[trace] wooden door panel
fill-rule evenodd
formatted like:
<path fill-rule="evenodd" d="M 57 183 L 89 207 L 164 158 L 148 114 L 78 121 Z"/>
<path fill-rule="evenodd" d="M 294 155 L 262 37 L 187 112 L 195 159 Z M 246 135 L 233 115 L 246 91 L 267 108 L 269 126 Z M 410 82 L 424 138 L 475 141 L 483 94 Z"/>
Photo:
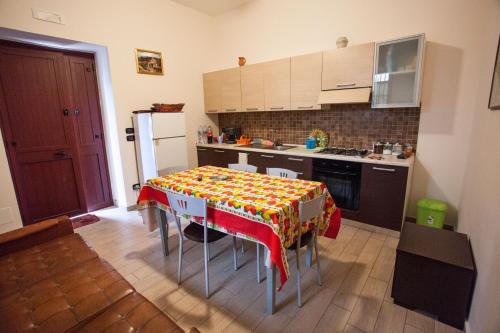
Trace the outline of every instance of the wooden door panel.
<path fill-rule="evenodd" d="M 109 194 L 106 188 L 102 185 L 106 183 L 106 180 L 101 176 L 101 172 L 84 172 L 87 170 L 99 170 L 103 169 L 103 161 L 99 154 L 86 154 L 85 158 L 81 158 L 81 166 L 83 173 L 85 181 L 85 188 L 88 192 L 93 194 L 86 196 L 86 204 L 89 209 L 99 206 L 104 202 L 109 201 Z"/>
<path fill-rule="evenodd" d="M 97 139 L 94 137 L 94 133 L 100 133 L 99 127 L 100 123 L 98 119 L 98 113 L 91 109 L 95 108 L 94 101 L 96 97 L 93 91 L 93 86 L 90 81 L 90 87 L 87 81 L 86 72 L 87 69 L 91 70 L 91 65 L 82 59 L 72 57 L 70 58 L 72 85 L 73 89 L 74 107 L 72 111 L 77 119 L 77 141 L 79 145 L 91 145 L 95 144 Z"/>
<path fill-rule="evenodd" d="M 98 94 L 93 62 L 90 58 L 82 56 L 67 56 L 73 94 L 73 113 L 75 124 L 75 129 L 76 139 L 87 209 L 90 211 L 112 205 L 112 200 L 104 142 L 102 125 Z"/>
<path fill-rule="evenodd" d="M 43 50 L 4 43 L 0 43 L 0 116 L 3 135 L 10 167 L 24 224 L 30 224 L 56 215 L 85 213 L 85 204 L 78 158 L 76 153 L 72 121 L 69 114 L 62 112 L 70 103 L 70 97 L 65 70 L 64 57 L 60 52 Z"/>
<path fill-rule="evenodd" d="M 81 208 L 79 194 L 79 190 L 77 184 L 77 176 L 74 170 L 74 161 L 71 157 L 58 159 L 48 158 L 44 160 L 40 160 L 29 163 L 23 163 L 20 169 L 22 176 L 22 186 L 26 199 L 26 203 L 29 207 L 30 222 L 35 223 L 48 218 L 66 214 L 70 215 L 81 212 Z"/>
<path fill-rule="evenodd" d="M 27 151 L 34 151 L 42 149 L 53 149 L 69 147 L 70 141 L 63 118 L 64 100 L 60 95 L 61 91 L 59 87 L 62 79 L 58 74 L 58 57 L 50 54 L 31 55 L 22 55 L 16 50 L 6 50 L 2 55 L 1 67 L 2 71 L 3 91 L 7 109 L 12 111 L 7 113 L 5 118 L 12 132 L 11 141 L 15 142 L 16 148 L 19 152 Z"/>

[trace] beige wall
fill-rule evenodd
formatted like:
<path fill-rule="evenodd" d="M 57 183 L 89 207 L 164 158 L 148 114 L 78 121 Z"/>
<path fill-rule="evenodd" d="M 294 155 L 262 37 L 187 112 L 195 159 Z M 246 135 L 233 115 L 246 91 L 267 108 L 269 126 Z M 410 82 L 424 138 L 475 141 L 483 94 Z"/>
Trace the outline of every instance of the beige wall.
<path fill-rule="evenodd" d="M 419 151 L 412 189 L 412 201 L 409 215 L 415 215 L 415 202 L 419 197 L 427 196 L 443 199 L 451 204 L 450 221 L 456 221 L 456 211 L 461 197 L 466 160 L 463 150 L 468 144 L 476 92 L 477 64 L 482 53 L 478 48 L 477 36 L 482 34 L 482 9 L 475 1 L 459 0 L 440 0 L 407 1 L 385 0 L 374 1 L 348 0 L 257 0 L 249 4 L 219 16 L 216 21 L 217 51 L 216 61 L 212 69 L 217 69 L 235 65 L 238 56 L 245 56 L 248 64 L 283 57 L 334 48 L 338 36 L 346 35 L 352 44 L 382 40 L 424 32 L 428 42 L 423 87 L 421 124 L 419 134 Z"/>
<path fill-rule="evenodd" d="M 467 233 L 470 237 L 478 271 L 475 292 L 469 319 L 470 332 L 493 333 L 500 333 L 500 318 L 499 314 L 500 302 L 500 248 L 498 244 L 500 239 L 500 150 L 497 146 L 500 141 L 500 111 L 491 111 L 487 108 L 495 56 L 500 30 L 500 1 L 492 0 L 493 4 L 483 18 L 487 25 L 479 37 L 482 42 L 482 57 L 478 69 L 480 76 L 478 83 L 478 91 L 474 113 L 474 118 L 468 162 L 462 200 L 459 213 L 459 230 Z"/>
<path fill-rule="evenodd" d="M 49 0 L 34 1 L 0 0 L 0 26 L 30 32 L 106 46 L 108 50 L 116 112 L 121 154 L 124 175 L 123 180 L 126 193 L 126 205 L 135 204 L 135 195 L 130 186 L 137 182 L 135 159 L 134 144 L 125 140 L 124 129 L 131 126 L 131 110 L 148 108 L 153 102 L 186 102 L 187 125 L 190 165 L 196 164 L 195 144 L 198 124 L 214 124 L 203 112 L 203 100 L 201 75 L 212 56 L 213 32 L 213 18 L 167 0 L 123 1 L 118 0 L 108 1 L 93 0 L 79 1 Z M 163 52 L 166 69 L 166 74 L 162 76 L 140 75 L 135 72 L 134 48 L 144 48 Z M 15 222 L 21 224 L 4 152 L 0 152 L 0 178 L 3 193 L 0 197 L 0 209 L 11 206 Z M 31 7 L 60 13 L 65 16 L 66 24 L 60 25 L 34 20 L 31 16 Z"/>

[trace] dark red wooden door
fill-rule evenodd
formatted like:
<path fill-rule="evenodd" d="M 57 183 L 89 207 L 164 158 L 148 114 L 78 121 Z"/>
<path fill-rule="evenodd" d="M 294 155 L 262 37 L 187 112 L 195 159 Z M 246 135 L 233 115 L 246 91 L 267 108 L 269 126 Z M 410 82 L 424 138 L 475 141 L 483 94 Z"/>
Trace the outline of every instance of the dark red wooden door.
<path fill-rule="evenodd" d="M 0 46 L 0 103 L 3 134 L 24 223 L 29 224 L 58 215 L 84 213 L 85 204 L 74 139 L 72 121 L 65 109 L 69 103 L 69 94 L 65 86 L 64 58 L 62 54 L 46 51 L 4 46 Z"/>
<path fill-rule="evenodd" d="M 73 94 L 72 112 L 74 117 L 74 123 L 85 196 L 88 210 L 95 210 L 112 205 L 112 201 L 105 150 L 101 115 L 93 59 L 85 56 L 68 56 L 67 59 Z"/>
<path fill-rule="evenodd" d="M 69 55 L 60 51 L 43 49 L 0 42 L 0 116 L 2 132 L 24 224 L 30 224 L 52 217 L 62 215 L 75 215 L 108 206 L 112 204 L 110 185 L 104 146 L 102 125 L 95 73 L 92 69 L 93 60 L 92 56 L 76 54 Z"/>

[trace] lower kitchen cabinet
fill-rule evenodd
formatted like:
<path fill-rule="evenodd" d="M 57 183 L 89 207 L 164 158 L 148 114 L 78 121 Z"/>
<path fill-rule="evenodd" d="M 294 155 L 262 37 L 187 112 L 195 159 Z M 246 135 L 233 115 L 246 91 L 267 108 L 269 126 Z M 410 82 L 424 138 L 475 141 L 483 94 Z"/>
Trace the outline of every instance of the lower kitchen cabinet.
<path fill-rule="evenodd" d="M 294 171 L 298 173 L 298 179 L 311 180 L 312 178 L 312 158 L 297 156 L 282 155 L 282 168 L 288 169 Z"/>
<path fill-rule="evenodd" d="M 401 229 L 405 204 L 405 198 L 408 172 L 408 168 L 388 165 L 374 164 L 364 163 L 362 169 L 359 221 L 361 222 L 394 230 L 400 231 Z"/>
<path fill-rule="evenodd" d="M 197 147 L 198 162 L 198 166 L 202 166 L 209 165 L 228 168 L 228 164 L 234 163 L 238 163 L 238 152 L 234 150 L 217 148 L 213 148 Z"/>
<path fill-rule="evenodd" d="M 267 168 L 285 168 L 297 172 L 299 179 L 312 180 L 312 158 L 271 153 L 253 152 L 244 151 L 248 154 L 248 164 L 256 166 L 259 173 L 265 174 Z M 228 164 L 234 163 L 238 163 L 238 151 L 230 149 L 217 148 L 197 147 L 198 162 L 198 166 L 202 166 L 209 165 L 221 167 L 228 167 Z"/>
<path fill-rule="evenodd" d="M 281 156 L 282 155 L 269 153 L 252 152 L 248 152 L 248 164 L 253 165 L 257 167 L 257 172 L 265 174 L 267 168 L 283 168 Z"/>
<path fill-rule="evenodd" d="M 312 178 L 312 159 L 304 157 L 287 155 L 280 154 L 264 153 L 256 153 L 252 152 L 248 154 L 248 164 L 252 165 L 257 166 L 259 173 L 265 174 L 267 168 L 282 168 L 291 170 L 298 173 L 298 179 L 311 180 Z"/>

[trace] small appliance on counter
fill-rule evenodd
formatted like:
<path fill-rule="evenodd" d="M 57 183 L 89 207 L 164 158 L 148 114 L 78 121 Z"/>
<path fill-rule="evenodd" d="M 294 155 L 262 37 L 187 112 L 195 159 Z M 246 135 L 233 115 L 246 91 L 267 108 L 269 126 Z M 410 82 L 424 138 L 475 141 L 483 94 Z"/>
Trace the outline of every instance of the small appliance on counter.
<path fill-rule="evenodd" d="M 229 144 L 233 144 L 237 142 L 235 141 L 241 137 L 241 128 L 222 128 L 222 132 L 224 133 L 227 140 L 226 142 Z"/>

